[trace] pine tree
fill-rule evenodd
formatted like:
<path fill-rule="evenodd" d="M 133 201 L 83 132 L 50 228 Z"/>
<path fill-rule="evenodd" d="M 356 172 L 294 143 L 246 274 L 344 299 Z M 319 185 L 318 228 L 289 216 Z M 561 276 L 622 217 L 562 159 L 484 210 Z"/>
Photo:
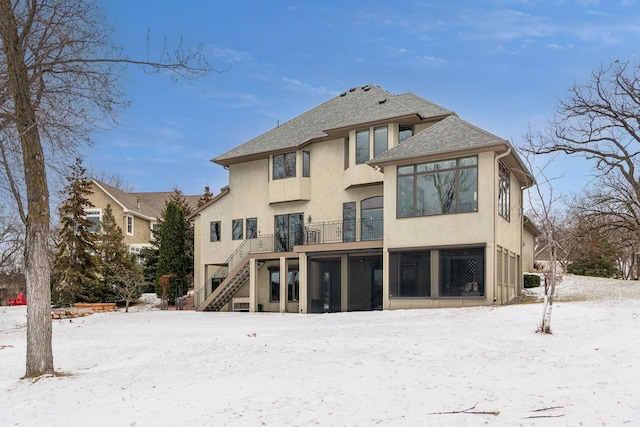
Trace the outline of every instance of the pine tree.
<path fill-rule="evenodd" d="M 574 250 L 572 260 L 568 267 L 567 272 L 572 274 L 588 276 L 603 277 L 619 277 L 620 272 L 616 266 L 616 262 L 620 254 L 619 252 L 602 231 L 600 226 L 587 220 L 581 220 L 578 226 L 576 233 L 580 241 Z"/>
<path fill-rule="evenodd" d="M 162 296 L 162 290 L 157 282 L 160 277 L 165 274 L 177 274 L 176 278 L 169 281 L 170 285 L 167 292 L 168 299 L 173 302 L 176 296 L 180 297 L 186 294 L 189 281 L 189 274 L 190 270 L 187 267 L 187 246 L 188 230 L 183 209 L 174 201 L 170 199 L 165 208 L 164 219 L 160 231 L 160 243 L 158 263 L 156 278 L 156 292 L 158 296 Z"/>
<path fill-rule="evenodd" d="M 119 278 L 123 276 L 128 276 L 127 270 L 136 271 L 138 270 L 134 256 L 130 253 L 124 242 L 122 230 L 118 225 L 114 216 L 110 203 L 105 207 L 100 224 L 98 236 L 98 240 L 95 245 L 97 253 L 101 260 L 100 276 L 102 301 L 116 301 L 119 297 L 123 297 L 117 291 L 116 284 L 120 283 Z"/>
<path fill-rule="evenodd" d="M 86 169 L 82 166 L 82 158 L 77 158 L 74 165 L 70 166 L 70 175 L 66 178 L 67 184 L 63 191 L 67 197 L 60 208 L 60 225 L 52 276 L 52 299 L 56 304 L 65 305 L 77 302 L 97 302 L 101 297 L 97 291 L 98 283 L 97 274 L 99 267 L 99 259 L 94 255 L 95 247 L 95 234 L 90 230 L 93 224 L 90 220 L 86 219 L 84 209 L 92 206 L 87 197 L 92 194 L 89 181 L 86 176 Z"/>
<path fill-rule="evenodd" d="M 206 203 L 213 198 L 213 194 L 210 190 L 210 186 L 205 186 L 204 189 L 205 190 L 203 195 L 199 197 L 198 201 L 197 202 L 197 207 L 200 207 Z"/>

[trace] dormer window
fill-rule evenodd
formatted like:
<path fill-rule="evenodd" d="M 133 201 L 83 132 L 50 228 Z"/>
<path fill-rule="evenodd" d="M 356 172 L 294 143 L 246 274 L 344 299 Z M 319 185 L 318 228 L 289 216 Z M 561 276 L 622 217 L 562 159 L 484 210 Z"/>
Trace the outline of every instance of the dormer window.
<path fill-rule="evenodd" d="M 296 176 L 296 152 L 291 152 L 287 153 L 273 156 L 273 179 L 275 180 L 294 177 Z"/>

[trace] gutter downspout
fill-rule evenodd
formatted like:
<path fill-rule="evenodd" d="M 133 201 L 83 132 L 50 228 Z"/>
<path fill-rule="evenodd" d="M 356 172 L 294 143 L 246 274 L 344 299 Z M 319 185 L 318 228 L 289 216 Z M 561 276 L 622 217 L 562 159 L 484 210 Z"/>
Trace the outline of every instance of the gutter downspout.
<path fill-rule="evenodd" d="M 493 223 L 493 235 L 494 251 L 493 255 L 494 263 L 494 270 L 493 303 L 495 304 L 497 301 L 496 295 L 497 287 L 497 265 L 495 261 L 497 252 L 497 214 L 496 216 L 497 209 L 498 197 L 495 197 L 495 192 L 494 194 L 494 200 Z M 499 185 L 499 161 L 510 154 L 513 148 L 509 147 L 505 153 L 497 155 L 494 160 L 494 173 L 498 171 L 498 174 L 494 174 L 494 192 Z"/>

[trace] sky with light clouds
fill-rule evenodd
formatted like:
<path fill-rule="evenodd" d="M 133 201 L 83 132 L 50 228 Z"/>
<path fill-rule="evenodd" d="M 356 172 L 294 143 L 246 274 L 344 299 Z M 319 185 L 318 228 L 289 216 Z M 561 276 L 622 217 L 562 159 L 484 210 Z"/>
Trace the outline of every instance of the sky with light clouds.
<path fill-rule="evenodd" d="M 121 113 L 118 127 L 95 134 L 96 144 L 83 150 L 89 170 L 120 175 L 138 191 L 169 191 L 177 186 L 186 194 L 198 194 L 208 185 L 215 194 L 228 183 L 227 171 L 209 160 L 353 87 L 373 83 L 395 94 L 410 92 L 456 112 L 461 118 L 517 145 L 529 129 L 541 129 L 574 82 L 584 82 L 594 68 L 614 60 L 637 60 L 640 43 L 640 4 L 634 0 L 503 0 L 417 1 L 413 0 L 375 1 L 271 1 L 247 0 L 212 2 L 207 0 L 157 1 L 104 0 L 108 22 L 115 28 L 114 39 L 131 57 L 146 57 L 147 34 L 150 30 L 150 52 L 160 51 L 164 38 L 171 47 L 182 39 L 187 46 L 203 45 L 211 64 L 220 71 L 194 81 L 173 81 L 165 75 L 148 75 L 134 67 L 127 71 L 126 93 L 132 105 Z M 588 168 L 576 159 L 556 159 L 555 167 L 567 192 L 584 183 Z"/>

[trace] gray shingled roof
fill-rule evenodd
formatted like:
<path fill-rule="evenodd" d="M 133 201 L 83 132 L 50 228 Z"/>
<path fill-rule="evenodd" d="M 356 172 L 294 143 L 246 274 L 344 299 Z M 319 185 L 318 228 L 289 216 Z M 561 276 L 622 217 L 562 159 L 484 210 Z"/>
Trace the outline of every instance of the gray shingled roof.
<path fill-rule="evenodd" d="M 508 142 L 455 116 L 451 115 L 413 136 L 397 146 L 377 156 L 367 163 L 374 165 L 445 152 L 450 152 L 472 148 L 477 148 L 502 144 L 509 146 Z"/>
<path fill-rule="evenodd" d="M 313 139 L 328 137 L 327 131 L 334 129 L 356 126 L 362 124 L 391 119 L 415 114 L 421 118 L 438 117 L 454 114 L 453 112 L 410 93 L 395 95 L 375 85 L 365 85 L 345 92 L 261 135 L 211 160 L 220 164 L 229 164 L 232 159 L 285 149 L 297 147 Z"/>
<path fill-rule="evenodd" d="M 153 218 L 160 218 L 162 210 L 164 209 L 166 202 L 171 196 L 173 192 L 138 192 L 128 193 L 94 178 L 93 181 L 110 194 L 115 200 L 121 204 L 128 210 L 135 214 Z M 194 196 L 184 196 L 187 203 L 192 209 L 196 208 L 199 197 L 200 198 L 199 194 Z M 139 208 L 138 201 L 140 202 Z"/>

